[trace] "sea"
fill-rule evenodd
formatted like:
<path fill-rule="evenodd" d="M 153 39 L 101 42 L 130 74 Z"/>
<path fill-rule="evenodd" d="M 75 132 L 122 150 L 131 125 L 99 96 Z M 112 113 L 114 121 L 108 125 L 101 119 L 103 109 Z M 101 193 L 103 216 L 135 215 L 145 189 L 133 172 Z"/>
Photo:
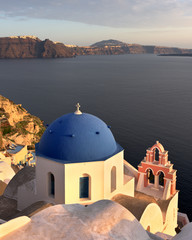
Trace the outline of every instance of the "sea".
<path fill-rule="evenodd" d="M 133 55 L 126 55 L 98 56 L 79 56 L 74 58 L 52 59 L 10 59 L 0 60 L 0 94 L 10 99 L 26 108 L 30 113 L 39 117 L 43 120 L 45 125 L 50 123 L 60 116 L 67 113 L 76 111 L 75 105 L 79 102 L 81 106 L 80 110 L 98 116 L 110 126 L 116 140 L 125 150 L 125 159 L 136 168 L 140 162 L 145 156 L 146 150 L 154 144 L 158 139 L 169 153 L 169 159 L 174 165 L 174 167 L 177 171 L 177 188 L 179 191 L 179 211 L 187 214 L 192 221 L 192 103 L 192 58 L 188 57 L 178 57 L 158 56 L 150 54 L 139 54 Z"/>

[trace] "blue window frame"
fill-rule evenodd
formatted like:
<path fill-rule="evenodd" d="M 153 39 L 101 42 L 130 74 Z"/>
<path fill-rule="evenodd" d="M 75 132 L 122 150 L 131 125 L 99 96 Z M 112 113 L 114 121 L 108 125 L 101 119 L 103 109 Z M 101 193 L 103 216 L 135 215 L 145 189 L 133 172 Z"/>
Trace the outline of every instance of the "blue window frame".
<path fill-rule="evenodd" d="M 79 195 L 80 193 L 80 198 L 89 198 L 89 177 L 81 177 L 80 180 L 80 191 Z"/>

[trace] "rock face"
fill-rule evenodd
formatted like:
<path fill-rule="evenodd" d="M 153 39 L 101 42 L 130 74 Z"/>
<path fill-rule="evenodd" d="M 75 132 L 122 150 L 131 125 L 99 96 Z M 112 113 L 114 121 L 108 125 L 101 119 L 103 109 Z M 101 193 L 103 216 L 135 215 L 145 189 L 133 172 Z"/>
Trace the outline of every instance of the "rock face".
<path fill-rule="evenodd" d="M 55 43 L 47 39 L 43 41 L 36 37 L 30 36 L 23 36 L 19 37 L 10 37 L 0 38 L 0 58 L 50 58 L 69 57 L 73 57 L 74 53 L 73 53 L 72 49 L 66 47 L 64 44 L 60 43 Z"/>
<path fill-rule="evenodd" d="M 90 46 L 91 47 L 100 47 L 115 46 L 123 46 L 127 45 L 126 43 L 116 40 L 111 39 L 109 40 L 105 40 L 98 42 L 95 43 Z"/>
<path fill-rule="evenodd" d="M 154 46 L 146 46 L 138 44 L 130 44 L 110 39 L 112 40 L 106 40 L 98 42 L 94 44 L 89 47 L 82 47 L 80 48 L 81 52 L 79 51 L 75 54 L 80 55 L 109 55 L 128 54 L 178 54 L 184 54 L 188 53 L 188 54 L 192 53 L 192 49 L 184 49 L 168 47 Z M 74 50 L 76 50 L 75 47 Z"/>
<path fill-rule="evenodd" d="M 18 37 L 8 37 L 0 38 L 0 58 L 53 58 L 58 58 L 73 57 L 79 55 L 108 55 L 131 54 L 141 54 L 145 53 L 150 54 L 192 54 L 192 49 L 184 49 L 167 47 L 155 46 L 147 46 L 136 44 L 130 44 L 115 40 L 106 40 L 98 42 L 90 46 L 84 47 L 80 47 L 72 45 L 65 45 L 62 43 L 57 42 L 53 42 L 48 39 L 42 41 L 38 38 L 33 36 L 22 36 Z"/>
<path fill-rule="evenodd" d="M 42 122 L 39 118 L 28 113 L 20 104 L 18 105 L 14 103 L 8 99 L 0 95 L 0 128 L 1 132 L 0 137 L 0 145 L 1 149 L 3 149 L 9 144 L 14 143 L 24 145 L 29 145 L 34 146 L 35 143 L 39 142 L 40 138 L 42 135 L 45 129 Z"/>
<path fill-rule="evenodd" d="M 81 239 L 86 240 L 118 240 L 122 239 L 127 240 L 149 240 L 150 238 L 137 220 L 130 212 L 120 205 L 109 200 L 102 200 L 86 207 L 78 204 L 68 205 L 57 205 L 48 208 L 31 217 L 31 221 L 27 225 L 4 238 L 6 240 L 22 240 L 26 239 L 31 240 L 59 239 L 72 240 L 77 240 Z"/>

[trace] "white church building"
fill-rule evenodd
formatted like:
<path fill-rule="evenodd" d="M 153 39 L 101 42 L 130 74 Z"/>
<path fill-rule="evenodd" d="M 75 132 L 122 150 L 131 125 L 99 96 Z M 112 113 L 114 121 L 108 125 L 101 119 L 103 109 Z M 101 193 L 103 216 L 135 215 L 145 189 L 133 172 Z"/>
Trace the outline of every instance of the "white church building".
<path fill-rule="evenodd" d="M 161 145 L 158 141 L 149 152 L 151 157 L 144 158 L 139 167 L 139 171 L 124 160 L 124 150 L 116 141 L 108 125 L 94 115 L 83 113 L 79 110 L 80 105 L 77 103 L 77 110 L 73 113 L 66 114 L 57 119 L 47 128 L 38 144 L 36 144 L 36 176 L 34 180 L 22 185 L 18 189 L 18 197 L 17 202 L 19 211 L 38 201 L 44 201 L 51 202 L 55 204 L 72 204 L 77 203 L 87 205 L 102 199 L 113 199 L 117 196 L 127 197 L 127 203 L 138 204 L 140 208 L 147 202 L 146 207 L 143 208 L 141 216 L 138 217 L 144 228 L 152 232 L 163 232 L 174 236 L 177 225 L 178 192 L 174 186 L 170 186 L 176 183 L 176 172 L 167 160 L 163 162 L 155 158 L 155 151 L 159 150 L 159 159 L 161 156 Z M 171 176 L 169 182 L 162 173 Z M 133 213 L 138 210 L 133 209 Z M 155 183 L 152 181 L 155 177 Z M 154 171 L 157 167 L 158 171 Z M 160 184 L 156 183 L 160 180 Z M 155 200 L 148 200 L 153 198 Z"/>

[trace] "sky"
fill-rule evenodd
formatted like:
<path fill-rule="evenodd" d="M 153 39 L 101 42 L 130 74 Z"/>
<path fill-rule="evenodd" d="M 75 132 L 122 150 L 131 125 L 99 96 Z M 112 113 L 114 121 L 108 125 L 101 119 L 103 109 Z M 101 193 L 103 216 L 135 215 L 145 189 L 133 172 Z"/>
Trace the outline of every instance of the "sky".
<path fill-rule="evenodd" d="M 81 46 L 86 46 L 102 40 L 113 39 L 122 41 L 128 43 L 135 43 L 147 45 L 153 45 L 192 48 L 192 0 L 0 0 L 0 37 L 26 35 L 34 35 L 43 40 L 47 38 L 53 41 L 58 41 L 67 44 L 73 44 Z"/>

